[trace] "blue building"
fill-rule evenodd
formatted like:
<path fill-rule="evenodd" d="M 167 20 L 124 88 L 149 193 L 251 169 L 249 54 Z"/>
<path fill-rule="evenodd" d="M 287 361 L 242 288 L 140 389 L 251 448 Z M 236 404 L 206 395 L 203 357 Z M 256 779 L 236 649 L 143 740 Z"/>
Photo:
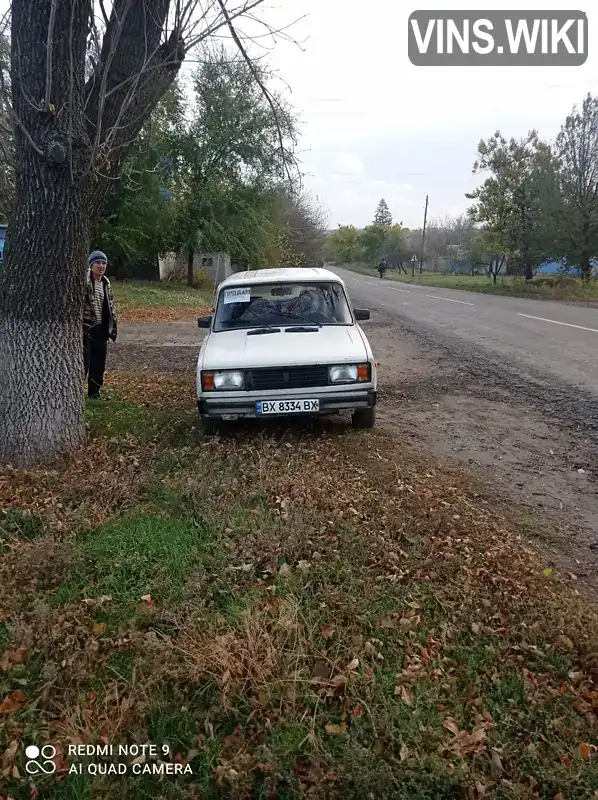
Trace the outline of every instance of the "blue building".
<path fill-rule="evenodd" d="M 546 262 L 540 267 L 538 269 L 536 273 L 537 275 L 546 274 L 556 274 L 561 273 L 576 277 L 580 275 L 580 271 L 579 268 L 572 268 L 567 271 L 566 269 L 566 259 L 562 259 L 561 261 L 554 261 Z M 598 274 L 598 259 L 593 259 L 593 265 L 594 269 L 593 272 L 594 276 Z"/>

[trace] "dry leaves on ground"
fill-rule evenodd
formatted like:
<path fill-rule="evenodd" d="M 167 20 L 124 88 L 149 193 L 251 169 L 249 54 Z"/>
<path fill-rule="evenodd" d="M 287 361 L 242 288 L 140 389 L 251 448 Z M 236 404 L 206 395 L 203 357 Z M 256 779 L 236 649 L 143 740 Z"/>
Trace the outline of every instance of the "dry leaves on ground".
<path fill-rule="evenodd" d="M 119 322 L 133 324 L 152 324 L 178 322 L 195 319 L 200 316 L 208 316 L 211 312 L 210 306 L 157 306 L 141 305 L 134 303 L 121 302 L 118 306 Z"/>

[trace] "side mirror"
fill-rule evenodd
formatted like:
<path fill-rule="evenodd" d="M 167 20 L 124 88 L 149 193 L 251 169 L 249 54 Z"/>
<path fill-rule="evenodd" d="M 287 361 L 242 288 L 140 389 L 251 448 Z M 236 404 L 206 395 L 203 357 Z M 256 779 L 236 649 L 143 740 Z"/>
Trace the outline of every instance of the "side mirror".
<path fill-rule="evenodd" d="M 197 321 L 198 327 L 199 328 L 210 328 L 212 319 L 211 315 L 207 317 L 199 317 Z"/>
<path fill-rule="evenodd" d="M 354 309 L 354 313 L 356 321 L 365 321 L 370 319 L 370 309 Z"/>

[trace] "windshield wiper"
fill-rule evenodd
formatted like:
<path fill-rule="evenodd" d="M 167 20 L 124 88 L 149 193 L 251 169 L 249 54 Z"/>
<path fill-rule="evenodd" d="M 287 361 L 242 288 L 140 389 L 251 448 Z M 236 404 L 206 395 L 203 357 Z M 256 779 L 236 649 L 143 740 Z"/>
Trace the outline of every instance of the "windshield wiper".
<path fill-rule="evenodd" d="M 284 332 L 296 332 L 300 333 L 305 332 L 318 332 L 321 327 L 321 323 L 314 323 L 309 325 L 301 326 L 286 327 Z"/>
<path fill-rule="evenodd" d="M 246 335 L 260 335 L 265 334 L 276 333 L 281 332 L 282 329 L 269 326 L 270 327 L 265 327 L 253 329 L 248 331 Z"/>

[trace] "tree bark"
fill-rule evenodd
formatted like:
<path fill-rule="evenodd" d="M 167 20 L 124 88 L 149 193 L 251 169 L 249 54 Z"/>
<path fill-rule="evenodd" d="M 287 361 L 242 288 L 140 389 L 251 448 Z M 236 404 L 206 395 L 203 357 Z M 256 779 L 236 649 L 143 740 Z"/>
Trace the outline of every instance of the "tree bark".
<path fill-rule="evenodd" d="M 21 466 L 68 452 L 84 442 L 82 322 L 82 309 L 90 231 L 95 227 L 113 179 L 119 175 L 121 161 L 157 102 L 175 77 L 185 50 L 174 32 L 159 46 L 170 3 L 166 0 L 115 0 L 97 69 L 85 85 L 87 44 L 94 0 L 12 0 L 11 55 L 11 79 L 14 113 L 16 177 L 14 210 L 9 223 L 4 263 L 0 273 L 0 459 Z"/>
<path fill-rule="evenodd" d="M 189 248 L 188 252 L 187 267 L 187 285 L 193 288 L 194 284 L 194 252 L 193 248 Z"/>
<path fill-rule="evenodd" d="M 55 16 L 51 102 L 55 109 L 66 108 L 62 116 L 32 104 L 29 98 L 44 99 L 46 88 L 46 47 L 51 4 L 12 0 L 12 77 L 14 110 L 22 125 L 15 126 L 16 180 L 16 201 L 8 229 L 4 264 L 0 278 L 0 459 L 23 465 L 73 449 L 83 442 L 85 434 L 82 395 L 82 305 L 91 216 L 89 169 L 90 148 L 86 146 L 82 80 L 70 79 L 69 58 L 83 75 L 87 27 L 91 1 L 58 4 Z M 72 20 L 74 33 L 70 41 L 58 31 L 68 31 Z"/>

